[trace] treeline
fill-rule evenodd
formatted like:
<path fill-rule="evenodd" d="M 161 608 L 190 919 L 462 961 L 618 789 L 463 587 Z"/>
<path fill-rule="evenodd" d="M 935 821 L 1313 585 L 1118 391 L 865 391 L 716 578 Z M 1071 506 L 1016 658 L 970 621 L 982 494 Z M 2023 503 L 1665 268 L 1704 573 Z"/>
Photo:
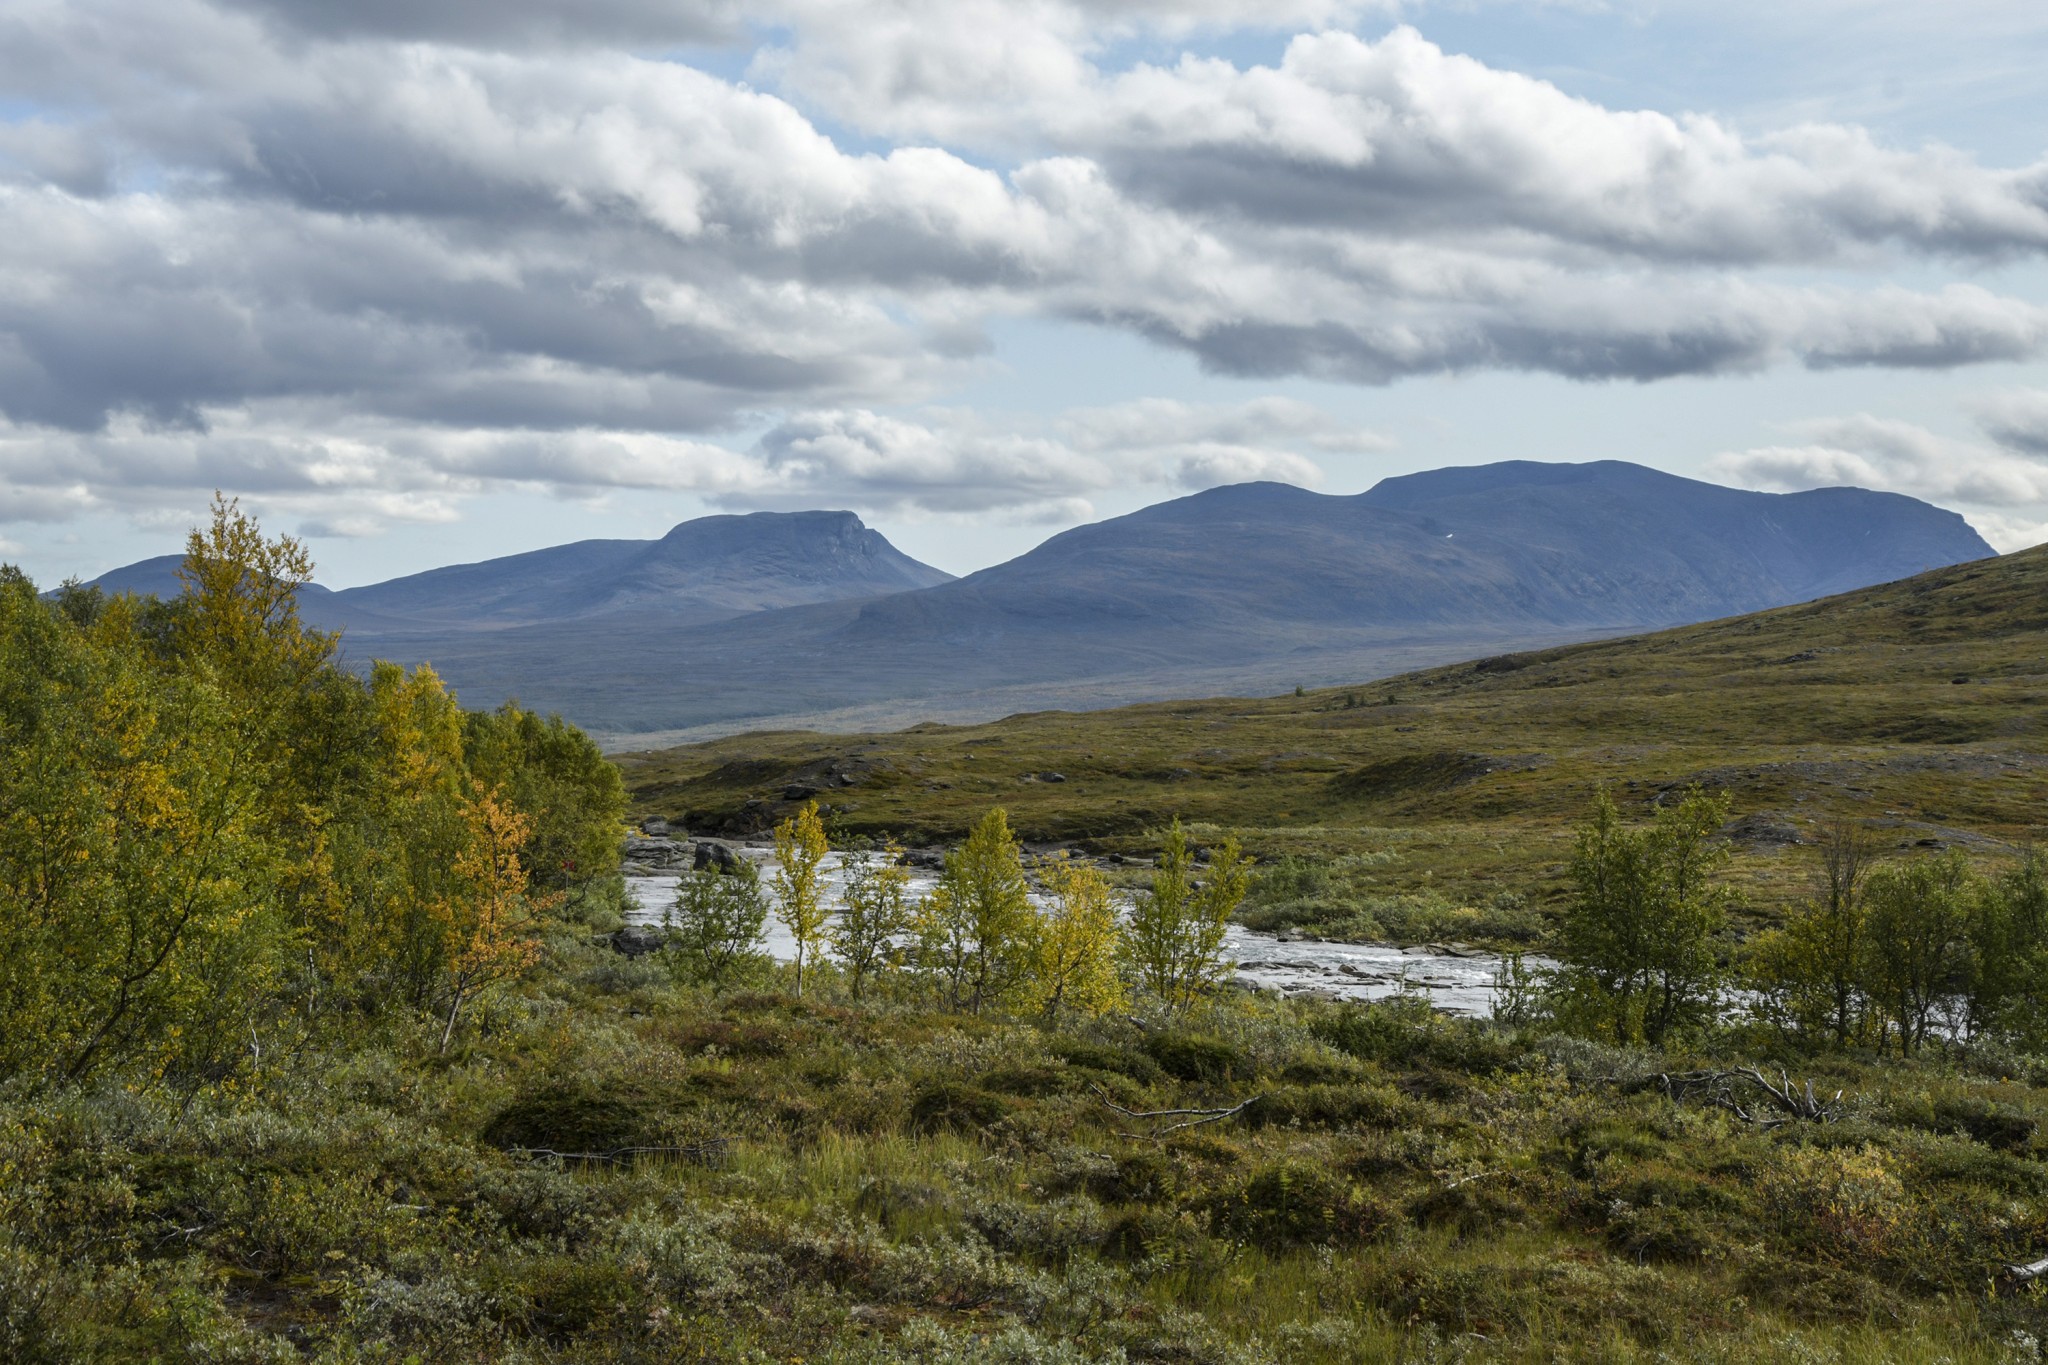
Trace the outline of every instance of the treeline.
<path fill-rule="evenodd" d="M 339 666 L 336 637 L 303 626 L 294 594 L 312 576 L 309 557 L 290 537 L 270 541 L 233 503 L 216 501 L 209 529 L 191 534 L 177 599 L 112 597 L 69 583 L 46 601 L 16 568 L 0 568 L 0 1081 L 36 1086 L 106 1077 L 187 1089 L 219 1083 L 281 1052 L 382 1019 L 429 1016 L 444 1050 L 492 986 L 522 973 L 535 961 L 545 918 L 586 912 L 593 897 L 613 897 L 624 797 L 616 770 L 574 727 L 512 706 L 466 713 L 432 672 L 377 663 L 365 677 Z"/>
<path fill-rule="evenodd" d="M 1737 1027 L 1802 1050 L 1864 1048 L 1910 1056 L 1935 1041 L 1961 1046 L 2001 1043 L 2031 1054 L 2048 1048 L 2048 868 L 2031 848 L 1988 873 L 1975 868 L 1958 849 L 1887 859 L 1869 827 L 1845 818 L 1823 826 L 1815 845 L 1813 890 L 1780 925 L 1737 945 L 1726 940 L 1727 923 L 1738 894 L 1724 877 L 1731 850 L 1717 834 L 1729 818 L 1729 801 L 1694 788 L 1642 826 L 1628 826 L 1604 793 L 1577 837 L 1570 870 L 1571 893 L 1556 937 L 1563 967 L 1541 980 L 1512 960 L 1501 976 L 1502 1012 L 1509 1022 L 1542 1025 L 1613 1041 L 1659 1045 L 1706 1028 Z"/>
<path fill-rule="evenodd" d="M 1204 854 L 1201 867 L 1178 821 L 1168 830 L 1151 882 L 1123 912 L 1101 870 L 1063 855 L 1040 859 L 1030 869 L 1001 807 L 989 811 L 945 860 L 942 873 L 926 895 L 912 899 L 900 849 L 859 847 L 844 854 L 843 887 L 835 905 L 828 901 L 822 872 L 829 845 L 814 801 L 775 829 L 772 896 L 751 862 L 723 872 L 709 868 L 684 875 L 666 917 L 662 959 L 678 979 L 719 989 L 759 975 L 769 964 L 759 945 L 771 911 L 796 942 L 794 984 L 801 995 L 807 972 L 821 957 L 835 964 L 856 1000 L 876 992 L 976 1014 L 994 1010 L 1097 1016 L 1121 1009 L 1134 991 L 1181 1010 L 1220 984 L 1232 969 L 1223 947 L 1227 926 L 1250 884 L 1251 862 L 1231 839 Z M 1042 907 L 1029 892 L 1033 871 L 1045 890 Z"/>

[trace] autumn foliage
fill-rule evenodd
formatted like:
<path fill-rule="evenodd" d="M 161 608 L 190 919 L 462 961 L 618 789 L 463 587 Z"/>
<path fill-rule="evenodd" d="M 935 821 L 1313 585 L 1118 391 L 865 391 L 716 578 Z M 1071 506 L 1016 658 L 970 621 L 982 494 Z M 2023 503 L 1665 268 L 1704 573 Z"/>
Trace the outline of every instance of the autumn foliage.
<path fill-rule="evenodd" d="M 304 627 L 295 604 L 312 564 L 291 538 L 270 540 L 230 501 L 188 543 L 181 596 L 164 602 L 67 587 L 46 601 L 17 570 L 0 570 L 0 1081 L 81 1082 L 105 1075 L 189 1090 L 221 1083 L 307 1038 L 410 1017 L 433 1018 L 444 1049 L 489 990 L 534 963 L 539 923 L 569 895 L 612 872 L 623 802 L 615 771 L 580 732 L 517 710 L 468 715 L 431 671 L 378 663 L 363 677 L 340 666 L 336 637 Z M 576 798 L 521 806 L 520 793 L 572 793 Z M 554 866 L 533 868 L 532 849 L 545 847 Z"/>

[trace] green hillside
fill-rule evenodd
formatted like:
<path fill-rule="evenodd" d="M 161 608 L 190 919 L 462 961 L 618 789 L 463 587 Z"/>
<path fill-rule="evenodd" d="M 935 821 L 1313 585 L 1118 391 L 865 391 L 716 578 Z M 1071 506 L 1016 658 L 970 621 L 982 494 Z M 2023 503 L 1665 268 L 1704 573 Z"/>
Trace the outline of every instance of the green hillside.
<path fill-rule="evenodd" d="M 1985 849 L 2028 838 L 2048 816 L 2048 547 L 1955 567 L 1812 603 L 1647 635 L 1491 658 L 1349 687 L 1271 698 L 1162 703 L 1089 713 L 1039 712 L 972 727 L 920 726 L 890 734 L 761 733 L 620 758 L 637 812 L 674 818 L 695 832 L 745 833 L 764 828 L 811 788 L 845 831 L 950 839 L 983 807 L 1002 803 L 1026 838 L 1140 852 L 1170 817 L 1235 829 L 1263 856 L 1397 850 L 1381 875 L 1390 890 L 1428 886 L 1473 899 L 1551 881 L 1569 825 L 1603 783 L 1628 807 L 1695 781 L 1733 793 L 1756 902 L 1765 908 L 1805 874 L 1787 838 L 1836 813 L 1866 817 L 1907 847 L 1931 840 Z"/>

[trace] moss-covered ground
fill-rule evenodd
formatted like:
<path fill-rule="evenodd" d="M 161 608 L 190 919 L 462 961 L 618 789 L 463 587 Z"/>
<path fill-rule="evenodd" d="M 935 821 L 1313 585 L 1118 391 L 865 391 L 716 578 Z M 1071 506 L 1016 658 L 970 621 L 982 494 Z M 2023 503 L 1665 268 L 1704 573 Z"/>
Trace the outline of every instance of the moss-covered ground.
<path fill-rule="evenodd" d="M 1731 1361 L 2033 1361 L 2048 1299 L 2011 1281 L 2003 1266 L 2048 1253 L 2048 1104 L 2023 1061 L 1826 1061 L 1801 1071 L 1843 1098 L 1838 1122 L 1762 1128 L 1711 1104 L 1667 1098 L 1654 1074 L 1701 1062 L 1502 1031 L 1410 1009 L 1232 998 L 1190 1015 L 1046 1027 L 844 1000 L 828 977 L 802 1002 L 774 986 L 717 1000 L 671 984 L 653 967 L 561 938 L 545 975 L 496 1005 L 487 1034 L 444 1060 L 427 1034 L 388 1033 L 345 1056 L 299 1058 L 259 1088 L 175 1102 L 116 1091 L 0 1107 L 0 1356 L 12 1362 L 138 1361 Z M 1123 1111 L 1223 1110 L 1250 1101 L 1233 1117 L 1170 1132 L 1196 1115 L 1136 1118 Z M 1710 1045 L 1724 1061 L 1757 1055 L 1732 1036 Z"/>

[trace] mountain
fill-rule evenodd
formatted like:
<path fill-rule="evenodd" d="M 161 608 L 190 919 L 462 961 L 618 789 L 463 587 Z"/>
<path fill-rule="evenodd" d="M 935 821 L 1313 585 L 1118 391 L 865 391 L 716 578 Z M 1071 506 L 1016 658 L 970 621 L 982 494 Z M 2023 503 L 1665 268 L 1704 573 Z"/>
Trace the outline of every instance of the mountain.
<path fill-rule="evenodd" d="M 1775 495 L 1734 490 L 1616 462 L 1564 466 L 1511 462 L 1389 479 L 1364 494 L 1340 498 L 1268 482 L 1214 489 L 1059 534 L 1024 556 L 947 584 L 885 596 L 764 611 L 691 628 L 620 629 L 617 622 L 574 620 L 441 639 L 420 650 L 476 705 L 510 693 L 612 734 L 728 730 L 763 724 L 876 725 L 928 716 L 958 719 L 1052 706 L 1081 707 L 1206 691 L 1267 692 L 1299 683 L 1351 681 L 1448 660 L 1761 610 L 1992 554 L 1960 517 L 1909 498 L 1849 488 Z"/>
<path fill-rule="evenodd" d="M 335 594 L 343 609 L 463 628 L 577 619 L 631 612 L 661 612 L 670 624 L 726 618 L 778 607 L 874 596 L 936 586 L 952 576 L 906 556 L 850 512 L 814 511 L 705 517 L 680 524 L 658 541 L 592 540 L 476 563 L 433 570 Z"/>
<path fill-rule="evenodd" d="M 469 564 L 451 566 L 339 592 L 308 583 L 299 597 L 303 618 L 322 629 L 344 630 L 351 655 L 361 656 L 395 637 L 410 637 L 409 654 L 457 632 L 521 624 L 576 621 L 633 613 L 653 614 L 668 627 L 795 605 L 874 596 L 935 586 L 952 576 L 909 558 L 850 512 L 812 512 L 711 516 L 679 524 L 659 540 L 590 540 Z M 106 591 L 177 596 L 179 556 L 162 556 L 108 571 L 93 582 Z"/>
<path fill-rule="evenodd" d="M 1005 805 L 1014 829 L 1031 840 L 1089 839 L 1112 851 L 1150 852 L 1171 817 L 1237 831 L 1259 855 L 1410 850 L 1411 856 L 1373 862 L 1372 898 L 1416 892 L 1458 906 L 1485 906 L 1506 886 L 1539 905 L 1562 879 L 1558 835 L 1584 816 L 1591 793 L 1605 787 L 1632 819 L 1692 783 L 1732 795 L 1750 905 L 1787 905 L 1810 894 L 1815 853 L 1795 846 L 1838 816 L 1858 819 L 1889 852 L 1956 846 L 1976 854 L 2035 845 L 2048 822 L 2048 709 L 2041 706 L 2043 661 L 2048 658 L 2048 545 L 1801 604 L 1650 633 L 1489 658 L 1296 696 L 1175 701 L 1081 714 L 1036 713 L 962 727 L 921 726 L 889 733 L 753 732 L 620 759 L 636 810 L 700 832 L 754 833 L 786 815 L 794 792 L 816 791 L 848 831 L 950 842 L 991 804 Z M 1447 936 L 1477 932 L 1469 908 L 1441 929 Z"/>

